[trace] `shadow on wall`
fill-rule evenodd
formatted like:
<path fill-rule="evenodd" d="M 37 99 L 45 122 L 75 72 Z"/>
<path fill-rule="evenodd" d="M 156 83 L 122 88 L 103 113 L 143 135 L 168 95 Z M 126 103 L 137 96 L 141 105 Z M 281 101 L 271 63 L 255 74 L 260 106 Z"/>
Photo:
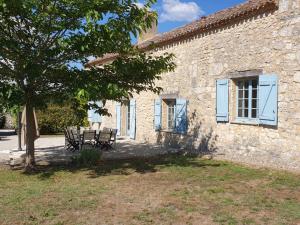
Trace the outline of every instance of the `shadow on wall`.
<path fill-rule="evenodd" d="M 183 153 L 188 155 L 195 156 L 201 156 L 208 155 L 212 156 L 217 150 L 216 143 L 218 136 L 213 134 L 214 133 L 212 128 L 204 128 L 202 122 L 198 119 L 197 115 L 197 111 L 195 110 L 188 119 L 188 125 L 189 129 L 187 134 L 180 134 L 172 132 L 160 131 L 157 136 L 157 144 L 159 144 L 166 148 L 172 148 L 181 149 Z"/>

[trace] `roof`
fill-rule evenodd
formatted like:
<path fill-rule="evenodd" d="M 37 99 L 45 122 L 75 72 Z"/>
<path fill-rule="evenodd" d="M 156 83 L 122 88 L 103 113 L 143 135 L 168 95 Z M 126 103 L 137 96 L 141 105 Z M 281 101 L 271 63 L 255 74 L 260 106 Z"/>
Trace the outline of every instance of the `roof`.
<path fill-rule="evenodd" d="M 240 4 L 230 8 L 217 12 L 206 17 L 202 17 L 199 19 L 184 26 L 170 31 L 165 33 L 159 34 L 148 40 L 136 45 L 138 48 L 144 51 L 148 50 L 153 44 L 157 47 L 159 47 L 170 44 L 177 41 L 185 39 L 197 34 L 208 31 L 215 28 L 222 27 L 232 22 L 240 20 L 247 17 L 253 16 L 266 11 L 278 9 L 278 0 L 248 0 L 247 2 Z M 89 62 L 87 66 L 101 65 L 114 59 L 119 55 L 115 53 L 110 53 Z"/>

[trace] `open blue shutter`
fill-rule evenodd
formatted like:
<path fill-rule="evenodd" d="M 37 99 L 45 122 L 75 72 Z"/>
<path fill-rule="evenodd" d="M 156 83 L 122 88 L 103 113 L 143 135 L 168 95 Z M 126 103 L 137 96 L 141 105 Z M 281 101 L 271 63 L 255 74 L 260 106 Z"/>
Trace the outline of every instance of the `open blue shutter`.
<path fill-rule="evenodd" d="M 217 80 L 216 83 L 216 120 L 219 122 L 228 122 L 229 120 L 229 95 L 228 91 L 229 87 L 229 80 L 227 79 L 223 79 L 221 80 Z"/>
<path fill-rule="evenodd" d="M 154 126 L 156 131 L 159 131 L 161 128 L 161 99 L 156 99 L 154 103 Z"/>
<path fill-rule="evenodd" d="M 92 122 L 97 123 L 101 123 L 102 121 L 102 117 L 103 116 L 99 115 L 99 113 L 96 113 L 96 110 L 93 110 Z M 96 101 L 98 102 L 95 102 L 98 107 L 102 107 L 103 105 L 101 101 Z"/>
<path fill-rule="evenodd" d="M 186 99 L 176 99 L 176 106 L 175 117 L 176 126 L 175 128 L 177 133 L 185 134 L 187 131 L 187 103 Z"/>
<path fill-rule="evenodd" d="M 275 75 L 263 75 L 259 76 L 259 118 L 260 124 L 271 125 L 277 125 L 277 110 L 278 104 L 277 99 L 278 91 L 277 76 Z"/>
<path fill-rule="evenodd" d="M 95 112 L 97 110 L 93 109 L 89 109 L 88 112 L 88 120 L 89 122 L 98 123 L 102 122 L 102 116 Z M 98 102 L 89 102 L 89 104 L 93 104 L 95 103 L 100 107 L 104 106 L 103 105 L 101 101 L 96 101 Z"/>
<path fill-rule="evenodd" d="M 88 121 L 91 122 L 92 122 L 93 119 L 94 111 L 93 109 L 89 109 L 88 112 Z M 89 103 L 91 103 L 90 101 Z"/>
<path fill-rule="evenodd" d="M 121 124 L 121 105 L 120 103 L 116 103 L 116 121 L 117 135 L 120 136 Z"/>
<path fill-rule="evenodd" d="M 130 121 L 130 137 L 131 139 L 135 139 L 136 131 L 136 100 L 132 99 L 130 101 L 130 118 L 131 116 Z"/>

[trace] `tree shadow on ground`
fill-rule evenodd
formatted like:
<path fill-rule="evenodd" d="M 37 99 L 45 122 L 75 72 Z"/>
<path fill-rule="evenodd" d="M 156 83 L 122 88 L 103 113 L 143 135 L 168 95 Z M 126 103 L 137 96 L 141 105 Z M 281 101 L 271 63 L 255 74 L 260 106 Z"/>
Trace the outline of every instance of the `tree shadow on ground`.
<path fill-rule="evenodd" d="M 112 160 L 99 161 L 99 163 L 95 166 L 78 166 L 71 164 L 63 166 L 37 166 L 36 170 L 32 172 L 28 173 L 23 172 L 27 175 L 37 175 L 42 180 L 48 179 L 52 177 L 55 173 L 63 171 L 75 173 L 81 171 L 87 171 L 90 178 L 95 178 L 104 176 L 115 175 L 129 175 L 134 173 L 145 174 L 150 173 L 154 173 L 161 169 L 171 167 L 194 168 L 217 167 L 221 166 L 221 163 L 213 161 L 204 160 L 200 160 L 195 157 L 181 155 L 183 154 L 176 154 L 168 155 L 143 159 L 139 158 L 134 159 Z"/>

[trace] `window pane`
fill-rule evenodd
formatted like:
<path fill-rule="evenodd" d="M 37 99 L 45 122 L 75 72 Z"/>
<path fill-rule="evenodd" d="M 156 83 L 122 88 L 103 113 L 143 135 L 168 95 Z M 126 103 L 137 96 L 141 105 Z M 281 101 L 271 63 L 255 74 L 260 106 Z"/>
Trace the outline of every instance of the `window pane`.
<path fill-rule="evenodd" d="M 238 107 L 241 108 L 242 108 L 242 106 L 243 100 L 239 100 L 238 103 Z"/>
<path fill-rule="evenodd" d="M 242 82 L 238 82 L 238 87 L 239 89 L 243 89 L 243 83 Z"/>
<path fill-rule="evenodd" d="M 257 80 L 256 79 L 252 81 L 252 88 L 257 88 Z"/>
<path fill-rule="evenodd" d="M 245 90 L 245 98 L 248 98 L 249 94 L 248 96 L 249 92 L 248 90 Z"/>
<path fill-rule="evenodd" d="M 257 89 L 253 89 L 252 92 L 252 98 L 257 98 Z"/>
<path fill-rule="evenodd" d="M 174 127 L 174 121 L 175 111 L 174 113 L 175 107 L 175 101 L 170 100 L 170 101 L 167 102 L 168 108 L 168 115 L 167 128 L 169 129 L 173 129 Z"/>
<path fill-rule="evenodd" d="M 257 107 L 257 99 L 252 99 L 252 109 Z"/>
<path fill-rule="evenodd" d="M 249 85 L 249 81 L 245 81 L 245 89 L 248 89 Z"/>
<path fill-rule="evenodd" d="M 238 117 L 242 117 L 243 115 L 242 114 L 243 110 L 242 109 L 238 109 Z"/>
<path fill-rule="evenodd" d="M 252 118 L 257 118 L 257 110 L 256 109 L 252 109 Z"/>
<path fill-rule="evenodd" d="M 239 90 L 238 93 L 239 93 L 238 96 L 239 98 L 243 98 L 243 90 Z"/>
<path fill-rule="evenodd" d="M 245 99 L 244 102 L 244 107 L 248 108 L 248 99 Z"/>
<path fill-rule="evenodd" d="M 244 113 L 244 117 L 248 117 L 248 108 L 245 108 Z"/>

